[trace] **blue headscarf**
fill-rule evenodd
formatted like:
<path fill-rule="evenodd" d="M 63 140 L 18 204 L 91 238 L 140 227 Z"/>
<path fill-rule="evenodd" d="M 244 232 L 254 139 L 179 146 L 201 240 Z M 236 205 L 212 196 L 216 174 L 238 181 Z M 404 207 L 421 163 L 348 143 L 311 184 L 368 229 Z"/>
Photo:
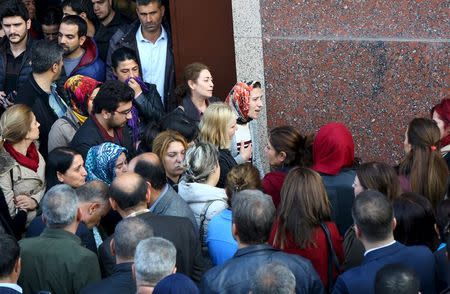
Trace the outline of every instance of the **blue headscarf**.
<path fill-rule="evenodd" d="M 116 144 L 109 142 L 107 142 L 100 145 L 94 146 L 90 148 L 87 154 L 85 165 L 87 173 L 86 181 L 100 180 L 110 185 L 115 176 L 115 165 L 117 160 L 121 153 L 127 153 L 127 149 Z"/>

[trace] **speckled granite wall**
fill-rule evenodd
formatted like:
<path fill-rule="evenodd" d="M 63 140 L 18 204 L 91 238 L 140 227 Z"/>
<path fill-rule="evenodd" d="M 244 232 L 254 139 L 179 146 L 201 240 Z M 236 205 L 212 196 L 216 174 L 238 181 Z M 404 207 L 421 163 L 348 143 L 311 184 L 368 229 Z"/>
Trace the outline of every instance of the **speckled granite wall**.
<path fill-rule="evenodd" d="M 449 60 L 450 28 L 448 15 L 449 7 L 448 1 L 383 1 L 368 0 L 339 1 L 261 0 L 262 39 L 268 128 L 283 124 L 293 124 L 304 132 L 315 132 L 324 124 L 331 121 L 343 121 L 353 132 L 356 145 L 356 154 L 366 160 L 381 160 L 393 163 L 401 158 L 403 151 L 403 134 L 410 119 L 416 116 L 425 116 L 433 104 L 449 94 Z"/>

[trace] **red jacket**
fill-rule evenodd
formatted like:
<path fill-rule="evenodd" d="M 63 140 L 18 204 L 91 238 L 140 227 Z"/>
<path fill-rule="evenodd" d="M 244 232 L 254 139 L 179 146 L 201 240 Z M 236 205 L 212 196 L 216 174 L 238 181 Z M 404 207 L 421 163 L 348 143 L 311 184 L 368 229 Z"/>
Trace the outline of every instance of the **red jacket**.
<path fill-rule="evenodd" d="M 278 208 L 281 199 L 280 194 L 282 186 L 287 175 L 287 172 L 283 171 L 273 171 L 275 172 L 270 172 L 264 176 L 263 181 L 262 179 L 262 184 L 264 192 L 272 197 L 273 202 L 276 208 Z"/>
<path fill-rule="evenodd" d="M 317 247 L 300 248 L 298 245 L 296 245 L 291 234 L 287 234 L 287 241 L 284 247 L 283 251 L 289 253 L 299 255 L 310 260 L 325 287 L 328 287 L 328 250 L 326 238 L 322 228 L 318 227 L 314 232 L 314 241 Z M 340 263 L 341 265 L 344 260 L 343 245 L 343 240 L 334 222 L 326 222 L 326 224 L 329 229 L 334 249 Z M 274 238 L 278 228 L 278 221 L 276 221 L 273 226 L 269 241 L 275 248 L 280 249 L 280 245 L 274 246 Z M 335 269 L 334 274 L 334 278 L 337 278 L 338 273 Z"/>

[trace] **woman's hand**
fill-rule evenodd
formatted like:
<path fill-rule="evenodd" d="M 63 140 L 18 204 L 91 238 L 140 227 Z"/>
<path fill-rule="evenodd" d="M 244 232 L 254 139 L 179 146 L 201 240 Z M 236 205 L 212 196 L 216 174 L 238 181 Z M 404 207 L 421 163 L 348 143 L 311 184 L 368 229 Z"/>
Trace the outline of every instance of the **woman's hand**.
<path fill-rule="evenodd" d="M 249 161 L 252 155 L 252 146 L 251 142 L 246 148 L 244 142 L 245 141 L 241 141 L 240 146 L 240 150 L 239 152 L 241 156 L 245 161 Z"/>
<path fill-rule="evenodd" d="M 25 195 L 19 195 L 15 197 L 15 204 L 17 208 L 29 211 L 35 210 L 37 207 L 37 203 L 34 199 L 29 196 Z"/>
<path fill-rule="evenodd" d="M 134 92 L 135 93 L 134 98 L 137 98 L 142 92 L 141 86 L 136 81 L 134 78 L 130 78 L 129 83 L 128 81 L 128 86 L 132 88 Z"/>

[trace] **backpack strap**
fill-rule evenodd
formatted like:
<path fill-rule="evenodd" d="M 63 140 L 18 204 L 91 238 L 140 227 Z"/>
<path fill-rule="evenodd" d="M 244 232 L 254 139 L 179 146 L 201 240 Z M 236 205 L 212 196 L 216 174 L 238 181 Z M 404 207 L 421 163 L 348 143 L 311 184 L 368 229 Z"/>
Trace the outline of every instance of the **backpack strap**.
<path fill-rule="evenodd" d="M 199 229 L 200 241 L 202 247 L 206 246 L 205 245 L 204 234 L 204 226 L 207 212 L 210 206 L 213 202 L 217 201 L 219 200 L 211 200 L 207 202 L 206 202 L 204 206 L 200 215 L 200 225 Z"/>

